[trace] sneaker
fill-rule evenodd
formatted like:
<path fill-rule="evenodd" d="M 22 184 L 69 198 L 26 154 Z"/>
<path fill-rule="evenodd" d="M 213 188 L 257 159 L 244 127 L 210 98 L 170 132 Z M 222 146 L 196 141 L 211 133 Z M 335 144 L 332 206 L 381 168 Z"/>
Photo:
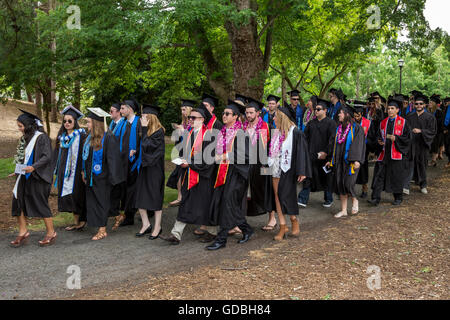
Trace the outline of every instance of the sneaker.
<path fill-rule="evenodd" d="M 421 191 L 421 193 L 426 194 L 428 194 L 427 188 L 422 188 Z"/>
<path fill-rule="evenodd" d="M 306 204 L 299 201 L 298 202 L 298 206 L 300 206 L 305 208 L 308 206 Z"/>
<path fill-rule="evenodd" d="M 333 202 L 334 201 L 328 202 L 330 201 L 327 201 L 323 203 L 323 207 L 328 208 L 332 206 Z"/>
<path fill-rule="evenodd" d="M 404 194 L 409 195 L 410 193 L 409 189 L 404 188 L 403 191 Z"/>

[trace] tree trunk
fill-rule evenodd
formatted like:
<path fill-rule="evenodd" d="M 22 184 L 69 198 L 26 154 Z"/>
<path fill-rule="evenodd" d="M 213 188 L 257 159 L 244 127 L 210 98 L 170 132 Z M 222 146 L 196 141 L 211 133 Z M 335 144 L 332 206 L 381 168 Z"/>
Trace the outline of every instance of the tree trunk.
<path fill-rule="evenodd" d="M 21 86 L 19 85 L 15 85 L 13 88 L 13 98 L 17 100 L 21 100 Z"/>
<path fill-rule="evenodd" d="M 225 22 L 225 27 L 232 46 L 231 55 L 233 70 L 233 91 L 259 100 L 263 97 L 265 77 L 264 66 L 264 56 L 259 46 L 257 24 L 256 18 L 252 17 L 247 25 L 243 25 L 237 26 L 230 21 Z M 257 3 L 253 0 L 234 0 L 235 5 L 239 11 L 249 9 L 255 12 L 257 9 Z"/>
<path fill-rule="evenodd" d="M 40 91 L 38 90 L 36 90 L 35 93 L 35 97 L 36 97 L 35 101 L 36 107 L 36 114 L 41 120 L 42 118 L 42 95 Z"/>
<path fill-rule="evenodd" d="M 54 80 L 50 80 L 51 89 L 50 93 L 51 105 L 51 122 L 56 123 L 57 123 L 57 121 L 58 107 L 56 101 L 56 93 L 55 86 L 56 88 L 55 82 Z"/>
<path fill-rule="evenodd" d="M 74 102 L 73 106 L 77 109 L 80 110 L 81 104 L 81 84 L 79 80 L 76 80 L 74 86 Z"/>
<path fill-rule="evenodd" d="M 50 123 L 50 114 L 52 106 L 52 99 L 51 92 L 50 88 L 45 92 L 43 92 L 43 106 L 45 118 L 47 133 L 50 137 L 50 128 L 51 130 Z"/>

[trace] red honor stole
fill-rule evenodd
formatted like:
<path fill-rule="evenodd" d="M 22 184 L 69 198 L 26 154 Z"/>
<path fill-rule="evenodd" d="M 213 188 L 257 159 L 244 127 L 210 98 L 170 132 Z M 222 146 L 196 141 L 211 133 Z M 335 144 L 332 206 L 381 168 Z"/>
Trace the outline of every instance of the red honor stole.
<path fill-rule="evenodd" d="M 260 137 L 262 140 L 264 147 L 265 150 L 270 138 L 270 134 L 268 124 L 265 122 L 263 122 L 263 124 L 260 130 Z"/>
<path fill-rule="evenodd" d="M 371 123 L 371 121 L 364 117 L 362 117 L 361 121 L 361 125 L 364 130 L 365 136 L 367 138 L 368 133 Z"/>
<path fill-rule="evenodd" d="M 207 125 L 207 129 L 209 130 L 213 130 L 212 129 L 217 119 L 215 115 L 213 114 L 211 119 L 210 120 Z"/>
<path fill-rule="evenodd" d="M 214 188 L 220 187 L 221 186 L 225 184 L 226 180 L 227 173 L 229 168 L 229 161 L 227 158 L 226 160 L 222 160 L 219 166 L 215 183 Z M 227 146 L 227 150 L 225 154 L 224 152 L 225 156 L 227 153 L 232 151 L 235 139 L 235 135 L 229 148 L 229 150 Z M 236 129 L 236 133 L 237 135 L 237 131 Z"/>
<path fill-rule="evenodd" d="M 194 141 L 190 154 L 190 158 L 193 159 L 193 156 L 200 151 L 201 151 L 203 139 L 205 134 L 207 130 L 205 126 L 203 125 L 201 129 L 199 131 Z M 195 186 L 199 183 L 199 176 L 198 172 L 195 171 L 189 167 L 187 172 L 188 178 L 188 190 Z M 192 133 L 195 132 L 193 128 L 189 133 L 189 135 L 186 141 L 190 141 Z"/>
<path fill-rule="evenodd" d="M 399 116 L 397 116 L 394 121 L 394 130 L 393 134 L 398 136 L 402 135 L 404 129 L 405 123 L 405 119 Z M 392 160 L 402 160 L 402 155 L 395 147 L 395 145 L 393 141 L 391 148 L 391 156 Z M 386 141 L 387 129 L 387 123 L 389 118 L 386 118 L 381 122 L 380 127 L 381 132 L 383 140 L 384 141 Z M 385 153 L 385 145 L 384 144 L 383 149 L 378 158 L 378 161 L 383 161 Z"/>

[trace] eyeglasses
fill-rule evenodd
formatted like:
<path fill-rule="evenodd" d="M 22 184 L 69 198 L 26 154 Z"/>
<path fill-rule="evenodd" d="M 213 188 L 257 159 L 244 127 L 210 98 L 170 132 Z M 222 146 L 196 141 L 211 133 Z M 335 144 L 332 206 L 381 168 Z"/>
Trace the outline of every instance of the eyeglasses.
<path fill-rule="evenodd" d="M 225 112 L 221 113 L 225 116 L 229 116 L 234 114 L 230 112 L 229 112 Z"/>
<path fill-rule="evenodd" d="M 190 120 L 196 121 L 194 120 L 198 119 L 202 119 L 202 117 L 190 116 L 186 117 Z"/>
<path fill-rule="evenodd" d="M 68 120 L 63 120 L 63 123 L 67 123 L 71 124 L 72 122 L 72 120 L 70 119 Z"/>

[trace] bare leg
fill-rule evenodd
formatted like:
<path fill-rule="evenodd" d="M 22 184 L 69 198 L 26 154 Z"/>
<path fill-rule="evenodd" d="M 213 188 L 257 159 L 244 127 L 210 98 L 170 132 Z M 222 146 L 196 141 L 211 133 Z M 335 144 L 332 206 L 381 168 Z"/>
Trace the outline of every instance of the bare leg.
<path fill-rule="evenodd" d="M 141 233 L 145 232 L 150 225 L 150 222 L 149 222 L 147 210 L 143 209 L 139 209 L 139 211 L 141 218 L 142 222 L 142 226 L 140 230 L 140 234 Z"/>
<path fill-rule="evenodd" d="M 280 179 L 278 178 L 273 178 L 273 184 L 275 199 L 276 204 L 276 208 L 278 216 L 280 223 L 280 225 L 286 225 L 286 221 L 284 216 L 282 212 L 281 205 L 278 196 L 278 187 Z"/>
<path fill-rule="evenodd" d="M 19 236 L 21 236 L 25 234 L 27 232 L 26 219 L 23 213 L 21 215 L 17 217 L 17 219 L 19 227 Z"/>
<path fill-rule="evenodd" d="M 343 212 L 347 212 L 347 208 L 348 196 L 346 195 L 340 195 L 341 205 L 341 211 Z"/>
<path fill-rule="evenodd" d="M 153 231 L 151 235 L 155 237 L 158 235 L 161 229 L 162 211 L 162 210 L 158 211 L 155 211 L 154 218 L 155 218 Z"/>
<path fill-rule="evenodd" d="M 54 234 L 55 233 L 53 225 L 53 218 L 44 218 L 44 222 L 47 230 L 47 235 L 48 237 L 52 237 Z"/>
<path fill-rule="evenodd" d="M 177 183 L 178 196 L 177 199 L 179 201 L 181 201 L 182 197 L 181 188 L 181 178 L 180 178 Z"/>

